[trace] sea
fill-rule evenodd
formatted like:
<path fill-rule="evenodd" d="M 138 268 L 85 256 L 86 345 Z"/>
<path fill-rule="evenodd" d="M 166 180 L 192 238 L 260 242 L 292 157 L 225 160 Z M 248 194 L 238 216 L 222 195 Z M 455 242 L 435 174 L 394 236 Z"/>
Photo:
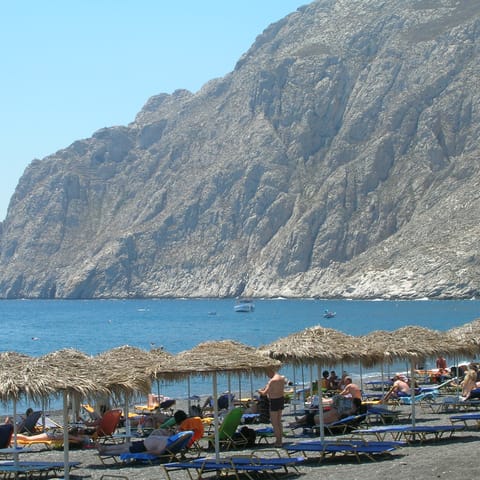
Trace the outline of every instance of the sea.
<path fill-rule="evenodd" d="M 375 330 L 394 330 L 403 326 L 414 325 L 445 331 L 480 317 L 480 300 L 419 300 L 415 301 L 284 299 L 255 300 L 255 311 L 248 313 L 235 312 L 233 299 L 117 299 L 113 300 L 0 300 L 1 338 L 4 351 L 15 351 L 35 356 L 66 348 L 73 348 L 92 355 L 120 346 L 127 345 L 148 349 L 161 347 L 173 354 L 189 349 L 204 341 L 230 339 L 255 347 L 263 345 L 306 328 L 319 325 L 336 329 L 351 335 L 363 335 Z M 174 398 L 186 398 L 190 396 L 203 396 L 212 392 L 209 379 L 193 378 L 188 382 L 159 382 L 152 387 L 153 392 Z M 219 391 L 236 391 L 238 396 L 263 386 L 266 379 L 234 379 L 230 377 L 219 377 Z M 325 365 L 324 368 L 346 371 L 354 377 L 371 378 L 378 377 L 380 367 L 365 370 L 356 365 Z M 305 368 L 284 366 L 281 372 L 296 384 L 308 384 L 310 373 Z M 0 415 L 11 412 L 11 404 L 0 404 Z M 407 368 L 406 364 L 395 364 L 389 367 L 396 372 Z M 60 399 L 51 399 L 50 409 L 60 407 Z M 336 312 L 333 318 L 323 318 L 325 310 Z M 19 410 L 32 404 L 31 400 L 25 399 Z"/>

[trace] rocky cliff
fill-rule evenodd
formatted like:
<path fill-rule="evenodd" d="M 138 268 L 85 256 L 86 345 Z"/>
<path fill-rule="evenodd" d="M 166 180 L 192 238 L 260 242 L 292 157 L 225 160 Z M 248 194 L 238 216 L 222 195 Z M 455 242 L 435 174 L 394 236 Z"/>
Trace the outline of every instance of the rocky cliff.
<path fill-rule="evenodd" d="M 193 296 L 305 296 L 367 298 L 468 297 L 479 294 L 480 195 L 479 191 L 480 85 L 480 2 L 476 0 L 369 0 L 317 0 L 265 29 L 226 77 L 210 81 L 196 94 L 183 90 L 151 97 L 130 125 L 103 129 L 40 161 L 33 161 L 19 182 L 0 232 L 0 297 L 79 298 Z"/>

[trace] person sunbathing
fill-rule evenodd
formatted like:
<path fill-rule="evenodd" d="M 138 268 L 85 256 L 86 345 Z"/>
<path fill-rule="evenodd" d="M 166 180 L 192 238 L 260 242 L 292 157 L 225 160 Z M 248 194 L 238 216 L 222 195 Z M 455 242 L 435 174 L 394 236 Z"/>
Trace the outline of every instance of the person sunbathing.
<path fill-rule="evenodd" d="M 332 405 L 329 410 L 323 412 L 323 420 L 324 424 L 328 424 L 333 423 L 351 415 L 355 415 L 361 413 L 362 407 L 362 401 L 358 398 L 352 398 L 352 405 L 351 409 L 340 412 L 339 409 Z M 311 411 L 302 417 L 296 419 L 296 421 L 288 425 L 292 428 L 307 427 L 314 427 L 320 425 L 320 417 L 318 412 Z"/>
<path fill-rule="evenodd" d="M 63 432 L 46 432 L 34 435 L 17 434 L 17 442 L 20 444 L 24 444 L 43 443 L 47 444 L 53 442 L 63 442 L 64 438 Z M 77 433 L 69 433 L 68 437 L 69 439 L 69 443 L 76 444 L 86 444 L 90 442 L 91 436 Z"/>
<path fill-rule="evenodd" d="M 169 436 L 168 432 L 162 429 L 158 429 L 153 431 L 150 435 L 142 440 L 131 442 L 131 441 L 119 444 L 108 445 L 98 444 L 95 445 L 100 455 L 119 455 L 123 453 L 142 453 L 144 452 L 156 455 L 161 455 L 166 449 Z"/>

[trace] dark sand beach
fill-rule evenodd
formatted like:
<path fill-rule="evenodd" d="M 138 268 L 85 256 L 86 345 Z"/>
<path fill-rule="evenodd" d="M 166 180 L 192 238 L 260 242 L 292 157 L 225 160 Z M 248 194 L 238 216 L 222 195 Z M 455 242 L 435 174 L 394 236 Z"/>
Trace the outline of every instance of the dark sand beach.
<path fill-rule="evenodd" d="M 397 478 L 417 480 L 438 478 L 467 480 L 478 478 L 479 468 L 477 464 L 477 457 L 480 435 L 477 425 L 473 423 L 464 431 L 456 432 L 452 438 L 430 439 L 422 444 L 417 442 L 403 447 L 388 455 L 373 461 L 366 458 L 359 463 L 353 456 L 346 457 L 328 458 L 319 463 L 317 459 L 307 460 L 300 468 L 300 477 L 306 480 L 323 479 L 373 480 L 377 478 L 388 479 Z M 71 478 L 111 479 L 118 478 L 149 480 L 167 478 L 160 465 L 133 464 L 107 467 L 102 464 L 95 449 L 83 449 L 70 451 L 70 460 L 82 462 L 80 466 L 71 472 Z M 429 409 L 417 408 L 417 424 L 438 425 L 450 425 L 450 413 L 432 413 Z M 20 460 L 53 460 L 62 461 L 63 451 L 54 450 L 49 451 L 36 446 L 37 452 L 22 455 Z M 263 445 L 253 449 L 259 455 L 272 455 L 272 447 Z M 187 479 L 188 475 L 185 471 L 171 473 L 172 479 Z M 249 449 L 221 453 L 226 456 L 239 452 L 244 454 L 253 450 Z M 286 436 L 285 444 L 296 441 L 294 437 Z M 284 415 L 285 424 L 292 420 L 292 416 Z M 402 409 L 409 413 L 410 407 L 403 406 Z M 287 454 L 285 450 L 280 449 L 283 455 Z M 288 436 L 291 431 L 287 428 L 286 432 Z M 350 438 L 351 434 L 341 437 Z M 210 473 L 203 478 L 214 475 Z M 205 454 L 212 455 L 212 451 Z"/>

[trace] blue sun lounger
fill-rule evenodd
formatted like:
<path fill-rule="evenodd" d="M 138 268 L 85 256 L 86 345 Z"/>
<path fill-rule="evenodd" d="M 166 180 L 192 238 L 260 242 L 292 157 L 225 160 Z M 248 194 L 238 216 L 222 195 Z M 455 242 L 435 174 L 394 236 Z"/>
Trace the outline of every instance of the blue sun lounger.
<path fill-rule="evenodd" d="M 277 450 L 275 450 L 278 456 L 273 458 L 260 457 L 255 454 L 244 456 L 233 456 L 229 458 L 235 465 L 239 464 L 270 465 L 277 465 L 285 469 L 285 473 L 288 473 L 288 467 L 292 468 L 298 473 L 297 466 L 305 461 L 307 457 L 301 456 L 295 456 L 281 457 Z"/>
<path fill-rule="evenodd" d="M 480 427 L 480 413 L 474 412 L 469 413 L 459 414 L 458 414 L 450 416 L 450 419 L 452 423 L 453 424 L 457 422 L 463 422 L 465 427 L 468 427 L 467 422 L 470 421 L 475 421 L 477 427 Z"/>
<path fill-rule="evenodd" d="M 356 435 L 375 435 L 378 441 L 384 441 L 389 434 L 394 441 L 398 441 L 410 426 L 408 425 L 385 425 L 383 426 L 379 426 L 373 427 L 366 429 L 357 429 L 355 432 Z"/>
<path fill-rule="evenodd" d="M 233 461 L 233 459 L 221 459 L 217 462 L 215 459 L 200 458 L 193 461 L 187 462 L 176 462 L 164 464 L 162 466 L 168 480 L 171 480 L 170 472 L 174 471 L 185 470 L 189 471 L 190 478 L 193 478 L 189 470 L 196 470 L 198 480 L 203 478 L 203 473 L 214 472 L 218 474 L 233 474 L 237 480 L 240 480 L 239 473 L 241 473 L 251 480 L 254 480 L 251 474 L 270 473 L 285 468 L 281 465 L 272 463 L 262 463 Z"/>
<path fill-rule="evenodd" d="M 158 455 L 145 452 L 131 453 L 111 454 L 99 453 L 99 458 L 104 465 L 119 463 L 119 460 L 124 463 L 135 462 L 145 462 L 151 464 L 162 460 L 170 462 L 177 458 L 177 455 L 182 455 L 187 450 L 187 446 L 193 435 L 193 431 L 181 431 L 169 437 L 164 453 Z"/>
<path fill-rule="evenodd" d="M 152 463 L 163 459 L 171 462 L 173 460 L 180 454 L 180 455 L 186 451 L 188 443 L 189 443 L 194 433 L 193 431 L 181 431 L 169 437 L 164 453 L 160 455 L 151 454 L 147 452 L 133 453 L 124 453 L 120 455 L 120 460 L 123 462 L 129 462 L 136 461 Z"/>
<path fill-rule="evenodd" d="M 65 468 L 64 462 L 44 461 L 21 461 L 17 462 L 11 461 L 2 461 L 0 464 L 0 473 L 4 474 L 7 478 L 11 478 L 8 476 L 13 474 L 16 479 L 20 473 L 27 478 L 31 478 L 35 474 L 41 475 L 44 474 L 54 473 L 54 474 L 63 472 Z M 69 462 L 68 465 L 69 470 L 79 466 L 82 462 Z"/>
<path fill-rule="evenodd" d="M 363 435 L 375 435 L 378 441 L 385 441 L 386 435 L 391 435 L 394 441 L 399 441 L 403 439 L 408 443 L 416 440 L 422 442 L 427 441 L 429 436 L 433 436 L 436 441 L 448 433 L 450 438 L 457 431 L 464 429 L 464 426 L 458 425 L 418 425 L 414 426 L 410 425 L 390 425 L 388 426 L 380 426 L 367 429 L 359 429 L 355 431 L 356 434 Z"/>
<path fill-rule="evenodd" d="M 319 461 L 321 461 L 328 455 L 334 456 L 338 454 L 347 455 L 353 455 L 360 463 L 362 454 L 372 460 L 375 460 L 375 456 L 389 454 L 404 445 L 404 442 L 390 441 L 373 441 L 351 440 L 346 440 L 342 441 L 319 441 L 301 442 L 284 447 L 289 454 L 301 452 L 305 457 L 309 453 L 315 452 L 320 454 Z"/>

